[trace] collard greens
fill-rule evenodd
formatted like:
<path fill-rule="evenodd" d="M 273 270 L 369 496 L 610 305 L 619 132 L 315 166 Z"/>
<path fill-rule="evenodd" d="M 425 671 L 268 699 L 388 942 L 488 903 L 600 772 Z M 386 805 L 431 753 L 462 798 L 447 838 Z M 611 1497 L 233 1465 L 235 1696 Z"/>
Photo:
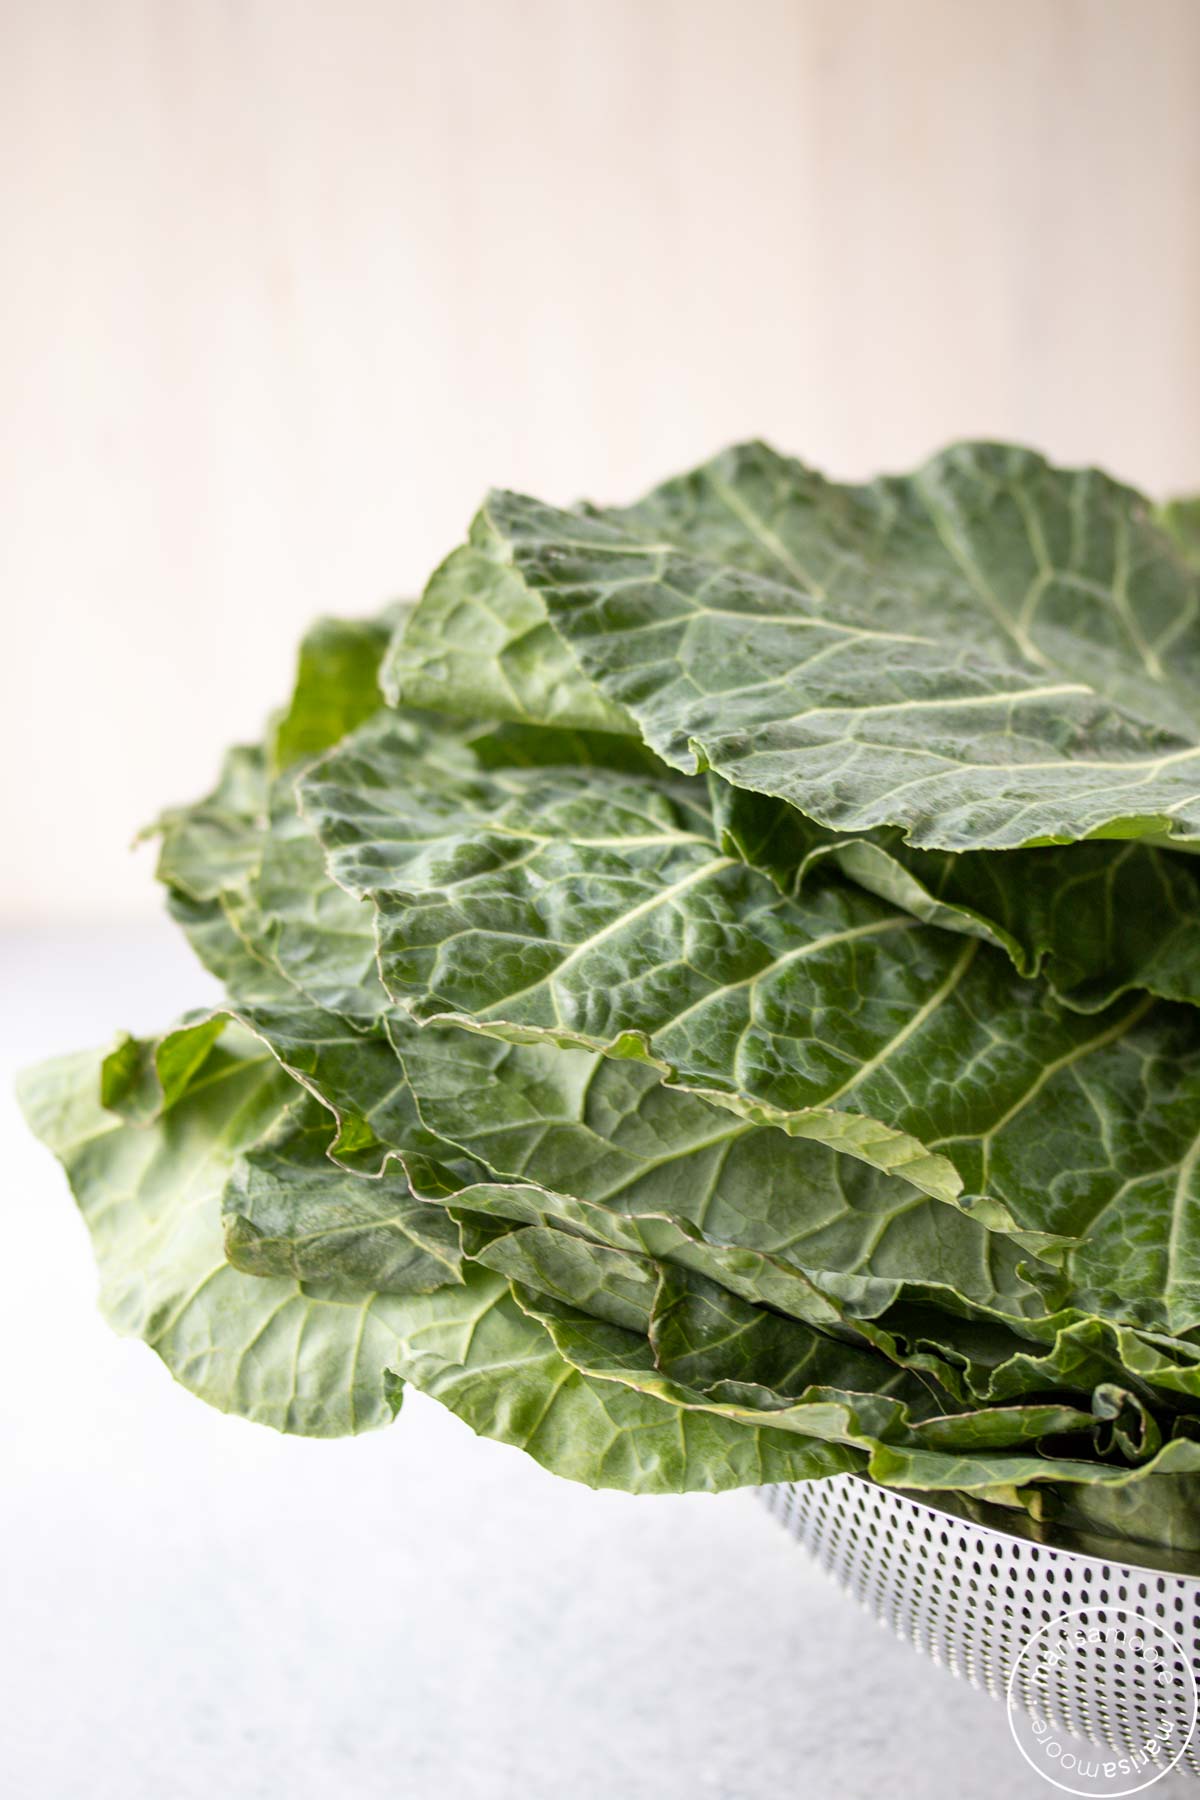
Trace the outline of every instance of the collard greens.
<path fill-rule="evenodd" d="M 1182 1549 L 1200 1549 L 1200 592 L 1192 504 L 1160 508 L 1095 471 L 1060 471 L 1024 449 L 964 444 L 908 476 L 842 487 L 757 443 L 735 448 L 625 508 L 560 510 L 519 494 L 493 494 L 416 603 L 365 621 L 321 620 L 302 643 L 294 692 L 259 744 L 230 750 L 213 793 L 158 820 L 159 870 L 171 914 L 227 994 L 220 1008 L 29 1072 L 21 1086 L 29 1123 L 63 1163 L 94 1241 L 107 1317 L 150 1343 L 180 1382 L 213 1404 L 283 1430 L 331 1436 L 390 1422 L 409 1383 L 568 1478 L 640 1492 L 712 1489 L 853 1471 L 909 1489 L 951 1492 Z"/>

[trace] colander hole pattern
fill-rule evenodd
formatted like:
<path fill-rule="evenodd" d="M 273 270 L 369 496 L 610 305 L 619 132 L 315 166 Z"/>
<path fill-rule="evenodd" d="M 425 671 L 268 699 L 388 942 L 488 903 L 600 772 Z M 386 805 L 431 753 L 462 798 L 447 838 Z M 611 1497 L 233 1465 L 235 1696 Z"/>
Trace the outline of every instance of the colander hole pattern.
<path fill-rule="evenodd" d="M 1117 1650 L 1084 1668 L 1076 1658 L 1041 1676 L 1038 1706 L 1050 1725 L 1126 1756 L 1143 1745 L 1166 1710 L 1179 1734 L 1192 1733 L 1177 1770 L 1200 1778 L 1200 1732 L 1193 1731 L 1195 1689 L 1188 1668 L 1200 1683 L 1200 1579 L 1053 1546 L 977 1523 L 849 1474 L 815 1482 L 776 1485 L 758 1490 L 769 1510 L 876 1619 L 942 1666 L 1005 1704 L 1012 1665 L 1040 1628 L 1072 1612 L 1082 1625 L 1105 1624 L 1114 1609 L 1166 1626 L 1181 1649 L 1165 1657 L 1166 1688 L 1155 1694 L 1136 1659 Z M 1027 1710 L 1035 1695 L 1027 1690 L 1020 1697 Z"/>

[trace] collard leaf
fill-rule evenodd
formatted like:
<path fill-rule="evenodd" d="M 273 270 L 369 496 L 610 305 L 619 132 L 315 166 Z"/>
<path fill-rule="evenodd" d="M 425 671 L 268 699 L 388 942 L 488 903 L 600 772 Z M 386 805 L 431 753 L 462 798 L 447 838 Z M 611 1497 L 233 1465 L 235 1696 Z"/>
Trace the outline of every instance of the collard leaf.
<path fill-rule="evenodd" d="M 1028 1490 L 1034 1517 L 1051 1519 L 1057 1530 L 1098 1534 L 1104 1540 L 1117 1539 L 1182 1554 L 1182 1572 L 1193 1573 L 1195 1552 L 1200 1551 L 1200 1492 L 1194 1446 L 1169 1444 L 1147 1475 L 1138 1470 L 1134 1481 L 1081 1482 L 1059 1488 L 1052 1485 Z"/>
<path fill-rule="evenodd" d="M 380 1177 L 391 1155 L 402 1154 L 446 1164 L 456 1187 L 479 1176 L 478 1165 L 423 1126 L 403 1067 L 382 1031 L 369 1036 L 352 1029 L 334 1015 L 298 1002 L 281 1006 L 262 1003 L 225 1007 L 192 1016 L 151 1043 L 121 1038 L 102 1063 L 103 1102 L 131 1122 L 144 1123 L 157 1117 L 175 1100 L 181 1086 L 175 1071 L 196 1068 L 212 1042 L 229 1024 L 253 1036 L 295 1082 L 321 1103 L 326 1118 L 336 1125 L 328 1150 L 344 1170 Z"/>
<path fill-rule="evenodd" d="M 309 628 L 301 642 L 293 691 L 288 705 L 272 723 L 266 759 L 273 774 L 321 753 L 362 722 L 383 703 L 378 680 L 381 660 L 393 635 L 400 630 L 410 608 L 402 602 L 374 618 L 359 620 L 320 618 Z"/>
<path fill-rule="evenodd" d="M 491 496 L 485 524 L 602 695 L 634 716 L 647 742 L 674 767 L 714 769 L 733 783 L 786 799 L 823 824 L 845 832 L 895 825 L 917 846 L 955 850 L 1145 835 L 1200 837 L 1200 718 L 1195 697 L 1200 641 L 1197 577 L 1141 496 L 1092 471 L 1057 471 L 1031 452 L 989 445 L 960 445 L 907 478 L 887 478 L 863 488 L 836 487 L 758 444 L 733 450 L 621 513 L 564 513 L 512 493 Z"/>
<path fill-rule="evenodd" d="M 1193 1004 L 1200 1002 L 1200 975 L 1193 950 L 1200 930 L 1200 872 L 1194 860 L 1138 842 L 1119 845 L 1093 843 L 1017 851 L 1002 856 L 983 852 L 959 855 L 913 850 L 889 833 L 882 842 L 855 841 L 831 850 L 840 868 L 860 885 L 933 924 L 985 938 L 1006 950 L 1022 974 L 1043 974 L 1066 1004 L 1084 1011 L 1100 1011 L 1131 989 Z"/>
<path fill-rule="evenodd" d="M 1064 1009 L 1041 985 L 1021 980 L 991 947 L 919 924 L 842 881 L 814 877 L 795 898 L 720 848 L 701 788 L 566 771 L 506 772 L 500 781 L 421 763 L 385 727 L 358 734 L 302 782 L 303 804 L 326 845 L 333 874 L 352 892 L 372 892 L 377 905 L 381 972 L 389 992 L 421 1021 L 456 1023 L 507 1040 L 539 1040 L 652 1061 L 670 1080 L 746 1117 L 858 1157 L 937 1198 L 968 1205 L 982 1224 L 1015 1231 L 1031 1249 L 1071 1244 L 1068 1282 L 1080 1309 L 1177 1332 L 1200 1322 L 1196 1117 L 1200 1116 L 1200 1035 L 1193 1010 L 1129 996 L 1095 1017 Z"/>
<path fill-rule="evenodd" d="M 233 1266 L 255 1276 L 288 1275 L 301 1282 L 333 1282 L 380 1293 L 421 1293 L 461 1280 L 462 1253 L 458 1228 L 445 1209 L 414 1199 L 398 1168 L 391 1167 L 380 1180 L 365 1180 L 338 1166 L 329 1156 L 335 1132 L 328 1110 L 307 1095 L 294 1103 L 269 1132 L 234 1162 L 222 1196 L 226 1253 Z"/>
<path fill-rule="evenodd" d="M 774 1428 L 864 1449 L 873 1456 L 894 1444 L 911 1446 L 930 1474 L 958 1463 L 961 1449 L 984 1452 L 1039 1438 L 1058 1431 L 1091 1427 L 1091 1416 L 1069 1406 L 1033 1404 L 958 1412 L 942 1411 L 908 1371 L 887 1370 L 859 1391 L 815 1382 L 801 1387 L 791 1396 L 734 1380 L 716 1382 L 707 1393 L 664 1372 L 650 1340 L 592 1317 L 548 1297 L 518 1286 L 514 1291 L 522 1307 L 545 1324 L 557 1348 L 576 1367 L 596 1378 L 670 1401 L 683 1416 L 708 1414 L 729 1422 L 771 1421 Z M 835 1371 L 853 1368 L 867 1375 L 861 1354 L 856 1362 L 839 1346 L 810 1332 L 804 1352 L 797 1354 L 794 1339 L 806 1331 L 794 1321 L 785 1321 L 785 1330 L 794 1335 L 789 1354 L 798 1372 L 805 1362 L 816 1371 L 826 1363 Z M 721 1289 L 710 1289 L 720 1307 L 739 1304 Z M 779 1354 L 768 1353 L 773 1367 Z"/>
<path fill-rule="evenodd" d="M 1195 567 L 1200 567 L 1200 496 L 1178 497 L 1158 509 L 1156 515 L 1158 522 L 1171 537 L 1184 558 Z"/>
<path fill-rule="evenodd" d="M 382 1031 L 381 1016 L 389 1004 L 376 971 L 371 913 L 329 878 L 320 848 L 298 814 L 290 776 L 270 784 L 263 777 L 252 790 L 229 781 L 197 807 L 181 810 L 171 830 L 184 844 L 219 825 L 222 846 L 236 845 L 236 855 L 224 853 L 219 884 L 201 896 L 172 886 L 169 906 L 202 961 L 226 986 L 230 1004 L 164 1035 L 153 1047 L 121 1046 L 105 1060 L 106 1102 L 131 1118 L 152 1117 L 171 1096 L 172 1065 L 185 1067 L 232 1018 L 255 1034 L 295 1079 L 319 1098 L 337 1120 L 336 1154 L 344 1165 L 378 1176 L 388 1156 L 379 1138 L 426 1158 L 441 1149 L 419 1123 L 403 1074 Z M 291 709 L 312 740 L 324 715 L 315 694 L 301 704 L 300 689 Z M 181 860 L 173 850 L 168 875 Z M 378 631 L 373 635 L 376 661 L 380 650 Z M 167 833 L 163 857 L 175 840 Z"/>
<path fill-rule="evenodd" d="M 1169 1544 L 1172 1540 L 1156 1519 L 1154 1486 L 1138 1492 L 1140 1482 L 1157 1484 L 1160 1477 L 1200 1474 L 1200 1443 L 1178 1437 L 1165 1444 L 1151 1459 L 1133 1468 L 1117 1463 L 1103 1464 L 1068 1455 L 1049 1455 L 1009 1450 L 953 1457 L 900 1446 L 885 1445 L 871 1455 L 868 1472 L 883 1484 L 907 1489 L 977 1494 L 983 1498 L 1002 1495 L 1004 1504 L 1023 1488 L 1048 1485 L 1070 1489 L 1070 1504 L 1096 1527 L 1101 1517 L 1113 1517 L 1112 1507 L 1104 1507 L 1104 1494 L 1126 1492 L 1125 1513 L 1130 1527 L 1124 1534 Z"/>
<path fill-rule="evenodd" d="M 842 1341 L 807 1324 L 746 1301 L 696 1271 L 667 1264 L 657 1266 L 658 1282 L 647 1330 L 655 1368 L 672 1380 L 705 1393 L 775 1406 L 815 1389 L 841 1389 L 902 1399 L 916 1420 L 934 1416 L 947 1404 L 947 1397 L 907 1371 L 888 1367 L 871 1349 Z"/>
<path fill-rule="evenodd" d="M 1083 1011 L 1099 1011 L 1131 989 L 1194 1004 L 1200 1001 L 1200 977 L 1193 948 L 1200 925 L 1200 867 L 1195 858 L 1134 841 L 1118 844 L 1103 841 L 1009 851 L 946 852 L 915 849 L 894 828 L 855 838 L 826 831 L 783 802 L 719 784 L 712 791 L 722 843 L 771 875 L 785 891 L 796 891 L 810 871 L 827 858 L 857 884 L 925 923 L 981 939 L 1004 949 L 1021 975 L 1045 977 L 1065 1004 Z"/>
<path fill-rule="evenodd" d="M 99 1097 L 102 1105 L 130 1123 L 149 1124 L 181 1098 L 208 1057 L 212 1047 L 225 1028 L 226 1019 L 220 1015 L 201 1018 L 154 1041 L 141 1040 L 123 1033 L 102 1061 Z"/>
<path fill-rule="evenodd" d="M 230 1029 L 209 1055 L 183 1095 L 153 1123 L 134 1127 L 100 1108 L 100 1055 L 86 1054 L 45 1064 L 22 1077 L 20 1095 L 30 1126 L 62 1162 L 91 1235 L 101 1277 L 101 1307 L 114 1330 L 145 1339 L 182 1385 L 221 1410 L 303 1435 L 334 1436 L 388 1423 L 400 1405 L 400 1384 L 386 1372 L 396 1346 L 399 1316 L 389 1299 L 278 1279 L 261 1281 L 228 1265 L 221 1233 L 221 1193 L 237 1157 L 277 1121 L 295 1097 L 295 1086 L 255 1040 Z"/>
<path fill-rule="evenodd" d="M 622 510 L 562 512 L 498 494 L 408 620 L 320 621 L 303 643 L 293 696 L 260 748 L 231 751 L 213 793 L 159 821 L 168 905 L 227 997 L 158 1039 L 47 1067 L 26 1080 L 30 1119 L 64 1161 L 98 1249 L 106 1311 L 212 1403 L 287 1429 L 330 1435 L 388 1421 L 412 1379 L 473 1425 L 571 1478 L 643 1492 L 707 1489 L 857 1470 L 883 1481 L 1174 1545 L 1200 1545 L 1199 991 L 1192 950 L 1200 909 L 1200 571 L 1192 506 L 1157 508 L 1093 472 L 1057 472 L 1031 453 L 966 445 L 906 478 L 840 488 L 759 446 L 744 446 Z M 380 707 L 385 692 L 443 718 Z"/>
<path fill-rule="evenodd" d="M 269 830 L 262 835 L 256 870 L 236 896 L 225 896 L 231 923 L 259 960 L 278 970 L 290 987 L 312 1005 L 334 1013 L 354 1026 L 369 1030 L 389 1005 L 376 970 L 374 930 L 370 910 L 329 879 L 320 847 L 298 813 L 292 781 L 286 778 L 275 784 L 271 799 Z"/>
<path fill-rule="evenodd" d="M 373 895 L 379 910 L 380 967 L 386 987 L 420 1019 L 443 1019 L 635 1054 L 644 1045 L 661 1065 L 703 1085 L 796 1111 L 813 1102 L 811 1126 L 800 1127 L 952 1199 L 962 1188 L 956 1169 L 909 1135 L 850 1108 L 818 1120 L 814 1109 L 829 1093 L 856 1085 L 855 1049 L 865 1046 L 859 1069 L 945 985 L 952 990 L 976 948 L 932 932 L 844 884 L 811 884 L 803 899 L 782 906 L 773 882 L 720 851 L 702 784 L 633 782 L 602 771 L 514 771 L 488 776 L 414 751 L 406 735 L 384 726 L 357 733 L 300 783 L 301 804 L 326 848 L 331 873 L 351 893 Z M 781 1030 L 796 1034 L 795 1078 L 775 1042 Z M 780 975 L 797 994 L 790 1013 L 775 995 Z M 906 953 L 890 952 L 889 938 L 907 937 Z M 827 1016 L 820 1036 L 810 1029 L 816 1013 Z M 847 1008 L 856 1022 L 840 1038 Z"/>
<path fill-rule="evenodd" d="M 1193 928 L 1200 926 L 1200 889 L 1190 862 L 1146 844 L 1070 844 L 1001 856 L 916 849 L 901 830 L 880 829 L 865 838 L 830 832 L 809 823 L 801 856 L 832 855 L 852 878 L 923 919 L 1001 944 L 1024 973 L 1043 968 L 1069 1003 L 1095 1011 L 1131 987 L 1194 1003 L 1200 995 L 1189 949 Z M 780 575 L 789 571 L 788 530 L 769 519 L 800 508 L 798 495 L 821 492 L 827 508 L 834 493 L 807 472 L 758 446 L 748 446 L 659 491 L 639 508 L 595 516 L 654 533 L 759 574 Z M 536 694 L 520 709 L 505 703 L 508 683 L 486 673 L 509 653 L 463 625 L 470 615 L 469 592 L 481 553 L 473 549 L 450 559 L 456 604 L 447 605 L 446 571 L 440 571 L 411 623 L 409 649 L 401 632 L 391 654 L 392 685 L 418 702 L 470 712 L 471 680 L 448 689 L 443 678 L 456 658 L 466 656 L 485 692 L 497 688 L 494 711 L 538 716 Z M 495 583 L 499 548 L 483 514 L 474 535 L 489 544 L 487 583 Z M 1178 539 L 1186 539 L 1189 505 L 1182 503 L 1158 515 Z M 535 593 L 515 605 L 524 642 Z M 556 668 L 564 655 L 561 643 L 553 650 Z M 775 500 L 764 502 L 766 488 L 777 489 Z"/>
<path fill-rule="evenodd" d="M 928 1375 L 959 1401 L 975 1397 L 963 1375 L 970 1361 L 956 1350 L 947 1356 L 931 1338 L 913 1344 L 871 1318 L 860 1287 L 850 1277 L 853 1305 L 842 1294 L 842 1279 L 834 1271 L 812 1276 L 783 1259 L 712 1240 L 697 1228 L 667 1214 L 621 1213 L 525 1182 L 478 1181 L 455 1192 L 430 1177 L 407 1155 L 402 1160 L 416 1194 L 448 1207 L 462 1228 L 465 1253 L 528 1288 L 605 1321 L 635 1326 L 627 1307 L 638 1307 L 637 1328 L 644 1330 L 650 1268 L 670 1263 L 708 1277 L 731 1293 L 830 1331 L 877 1352 L 888 1364 Z"/>
<path fill-rule="evenodd" d="M 478 1433 L 517 1445 L 553 1472 L 595 1487 L 615 1487 L 636 1493 L 721 1489 L 757 1483 L 818 1477 L 862 1466 L 862 1455 L 845 1445 L 813 1441 L 758 1421 L 745 1424 L 701 1412 L 686 1414 L 656 1395 L 591 1377 L 562 1355 L 542 1322 L 518 1304 L 503 1276 L 482 1268 L 468 1268 L 463 1286 L 405 1300 L 408 1329 L 396 1369 L 407 1380 L 446 1405 Z"/>
<path fill-rule="evenodd" d="M 220 791 L 191 809 L 181 809 L 164 832 L 158 875 L 168 886 L 168 906 L 204 966 L 225 984 L 231 998 L 249 1005 L 301 1004 L 325 1008 L 358 1027 L 369 1030 L 388 1002 L 376 974 L 374 934 L 370 913 L 328 877 L 321 850 L 297 810 L 291 775 L 257 789 L 257 810 L 250 809 L 248 793 Z M 190 874 L 188 887 L 179 885 L 180 872 L 202 857 L 213 834 L 219 834 L 223 861 L 209 884 Z"/>
<path fill-rule="evenodd" d="M 225 1262 L 221 1238 L 220 1196 L 236 1158 L 282 1118 L 296 1090 L 255 1042 L 230 1029 L 184 1095 L 148 1126 L 127 1125 L 99 1107 L 100 1057 L 88 1054 L 45 1065 L 23 1078 L 22 1097 L 31 1126 L 63 1162 L 93 1237 L 102 1277 L 102 1305 L 115 1329 L 145 1338 L 181 1383 L 217 1407 L 289 1431 L 330 1436 L 386 1423 L 395 1415 L 405 1377 L 427 1388 L 481 1433 L 522 1447 L 556 1472 L 590 1484 L 653 1492 L 808 1478 L 859 1466 L 856 1452 L 755 1425 L 750 1429 L 719 1419 L 684 1420 L 658 1399 L 592 1382 L 557 1354 L 544 1329 L 516 1306 L 503 1279 L 482 1268 L 431 1292 L 403 1295 L 243 1274 Z"/>
<path fill-rule="evenodd" d="M 216 788 L 199 802 L 165 811 L 144 835 L 158 835 L 161 841 L 156 873 L 161 883 L 195 903 L 214 900 L 224 889 L 240 885 L 257 865 L 260 836 L 265 823 L 269 787 L 265 753 L 257 746 L 237 746 L 226 754 Z"/>
<path fill-rule="evenodd" d="M 961 1369 L 964 1389 L 988 1404 L 1053 1392 L 1082 1399 L 1108 1383 L 1121 1386 L 1163 1414 L 1200 1413 L 1200 1349 L 1180 1340 L 1067 1309 L 1057 1313 L 1002 1322 L 978 1317 L 964 1307 L 956 1319 L 954 1307 L 931 1307 L 902 1302 L 880 1317 L 880 1325 L 896 1343 L 898 1355 L 909 1357 L 931 1336 L 940 1356 Z"/>
<path fill-rule="evenodd" d="M 566 1195 L 565 1222 L 628 1248 L 632 1242 L 659 1258 L 681 1260 L 799 1317 L 813 1317 L 814 1286 L 850 1314 L 867 1317 L 893 1304 L 901 1288 L 944 1288 L 980 1309 L 1039 1315 L 1046 1311 L 1042 1292 L 1021 1271 L 1034 1260 L 1010 1237 L 989 1232 L 977 1221 L 862 1163 L 807 1140 L 737 1118 L 688 1091 L 667 1086 L 648 1064 L 546 1045 L 515 1045 L 449 1028 L 404 1026 L 398 1019 L 389 1027 L 422 1120 L 438 1139 L 458 1146 L 501 1178 L 538 1184 L 550 1209 Z"/>
<path fill-rule="evenodd" d="M 329 747 L 381 707 L 378 672 L 383 651 L 408 609 L 399 605 L 370 620 L 319 619 L 302 641 L 293 693 L 286 708 L 273 720 L 266 748 L 240 747 L 227 754 L 216 789 L 197 803 L 169 811 L 150 829 L 162 838 L 157 874 L 168 890 L 170 907 L 205 965 L 241 999 L 279 1001 L 297 988 L 315 1003 L 371 1020 L 384 1001 L 373 975 L 373 944 L 369 921 L 325 875 L 322 857 L 297 815 L 293 789 L 294 766 Z"/>
<path fill-rule="evenodd" d="M 622 1329 L 648 1334 L 658 1288 L 658 1266 L 649 1258 L 597 1243 L 550 1225 L 537 1224 L 497 1227 L 494 1219 L 486 1239 L 468 1246 L 474 1260 L 514 1281 Z"/>
<path fill-rule="evenodd" d="M 385 695 L 394 706 L 402 696 L 407 709 L 424 707 L 474 719 L 505 719 L 576 728 L 637 734 L 631 718 L 582 676 L 567 648 L 550 625 L 541 602 L 509 567 L 485 521 L 480 521 L 469 543 L 454 552 L 435 572 L 414 615 L 396 632 L 380 677 Z"/>

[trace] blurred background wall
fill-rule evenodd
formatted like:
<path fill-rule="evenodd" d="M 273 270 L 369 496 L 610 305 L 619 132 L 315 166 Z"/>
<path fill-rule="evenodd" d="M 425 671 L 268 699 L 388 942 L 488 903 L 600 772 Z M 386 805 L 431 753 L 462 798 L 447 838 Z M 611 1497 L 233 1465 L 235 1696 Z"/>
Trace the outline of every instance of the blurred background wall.
<path fill-rule="evenodd" d="M 134 915 L 157 906 L 146 860 L 125 851 L 138 824 L 207 784 L 226 740 L 251 733 L 287 683 L 296 634 L 317 611 L 360 612 L 419 585 L 492 483 L 529 488 L 555 501 L 623 498 L 739 436 L 761 435 L 844 476 L 906 465 L 959 434 L 1015 436 L 1066 460 L 1097 461 L 1159 493 L 1200 483 L 1200 5 L 1192 0 L 403 0 L 0 0 L 0 457 L 2 904 L 9 920 Z"/>

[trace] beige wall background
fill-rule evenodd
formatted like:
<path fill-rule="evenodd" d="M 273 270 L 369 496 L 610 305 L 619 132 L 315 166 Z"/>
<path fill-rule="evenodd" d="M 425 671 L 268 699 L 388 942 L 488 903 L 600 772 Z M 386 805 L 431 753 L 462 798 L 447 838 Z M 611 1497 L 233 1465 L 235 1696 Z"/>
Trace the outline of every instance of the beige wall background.
<path fill-rule="evenodd" d="M 624 497 L 741 435 L 757 434 L 845 476 L 906 464 L 960 434 L 1020 437 L 1063 459 L 1097 461 L 1157 492 L 1200 486 L 1200 3 L 1175 0 L 492 0 L 492 4 L 306 4 L 299 0 L 0 0 L 0 290 L 3 907 L 10 920 L 136 914 L 157 906 L 147 860 L 126 854 L 132 832 L 162 804 L 200 791 L 227 739 L 252 733 L 287 683 L 295 636 L 317 611 L 359 612 L 420 584 L 493 482 L 559 499 Z"/>

